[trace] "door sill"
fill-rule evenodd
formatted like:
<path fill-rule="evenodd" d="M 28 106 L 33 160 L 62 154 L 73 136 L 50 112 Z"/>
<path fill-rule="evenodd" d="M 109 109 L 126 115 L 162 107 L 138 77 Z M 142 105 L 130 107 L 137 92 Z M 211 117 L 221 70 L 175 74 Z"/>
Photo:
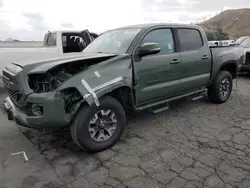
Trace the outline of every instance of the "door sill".
<path fill-rule="evenodd" d="M 176 96 L 161 100 L 158 100 L 158 101 L 146 104 L 137 106 L 135 109 L 137 110 L 135 111 L 139 111 L 147 109 L 152 107 L 166 103 L 179 99 L 188 97 L 192 95 L 194 95 L 201 94 L 207 91 L 207 89 L 205 88 L 201 88 L 197 90 L 196 90 L 186 93 Z"/>

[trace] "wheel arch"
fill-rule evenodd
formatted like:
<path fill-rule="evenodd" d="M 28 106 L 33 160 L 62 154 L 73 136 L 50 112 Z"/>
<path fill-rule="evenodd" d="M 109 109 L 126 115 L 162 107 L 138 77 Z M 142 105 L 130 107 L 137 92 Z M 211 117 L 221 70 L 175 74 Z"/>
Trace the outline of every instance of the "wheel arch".
<path fill-rule="evenodd" d="M 237 70 L 238 70 L 237 66 L 237 62 L 234 60 L 230 60 L 232 61 L 227 61 L 223 63 L 220 67 L 216 76 L 220 73 L 219 72 L 223 71 L 227 71 L 231 74 L 233 79 L 235 79 L 237 75 Z"/>
<path fill-rule="evenodd" d="M 110 96 L 114 98 L 121 103 L 127 115 L 133 112 L 134 110 L 134 97 L 133 92 L 131 88 L 127 86 L 120 86 L 122 87 L 118 87 L 109 92 L 104 95 L 106 95 Z"/>
<path fill-rule="evenodd" d="M 134 97 L 133 93 L 132 88 L 127 85 L 117 85 L 107 89 L 101 91 L 97 93 L 98 100 L 105 96 L 109 96 L 114 98 L 119 102 L 121 103 L 127 115 L 133 112 L 134 110 Z M 82 100 L 77 103 L 79 104 L 76 104 L 76 108 L 75 109 L 74 114 L 72 114 L 72 120 L 74 119 L 77 113 L 78 113 L 82 106 L 87 105 L 91 106 L 92 105 L 96 105 L 93 99 L 90 101 L 91 100 L 82 99 Z M 90 98 L 92 98 L 91 96 Z"/>

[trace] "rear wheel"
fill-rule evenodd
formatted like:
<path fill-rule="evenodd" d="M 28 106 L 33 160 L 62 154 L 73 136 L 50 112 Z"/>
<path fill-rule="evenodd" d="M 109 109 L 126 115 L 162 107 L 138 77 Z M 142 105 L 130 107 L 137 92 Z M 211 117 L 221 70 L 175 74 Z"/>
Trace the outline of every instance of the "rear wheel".
<path fill-rule="evenodd" d="M 125 126 L 126 118 L 125 112 L 123 106 L 115 99 L 111 97 L 106 96 L 100 99 L 100 106 L 98 107 L 94 105 L 92 106 L 86 105 L 82 107 L 74 120 L 72 125 L 70 129 L 71 129 L 71 134 L 73 139 L 78 146 L 88 151 L 93 152 L 97 152 L 102 151 L 111 147 L 118 141 L 122 134 Z"/>
<path fill-rule="evenodd" d="M 218 104 L 226 102 L 229 98 L 231 94 L 233 86 L 233 82 L 232 75 L 227 71 L 220 71 L 218 75 L 214 82 L 213 83 L 208 89 L 208 96 L 209 100 L 213 102 Z"/>

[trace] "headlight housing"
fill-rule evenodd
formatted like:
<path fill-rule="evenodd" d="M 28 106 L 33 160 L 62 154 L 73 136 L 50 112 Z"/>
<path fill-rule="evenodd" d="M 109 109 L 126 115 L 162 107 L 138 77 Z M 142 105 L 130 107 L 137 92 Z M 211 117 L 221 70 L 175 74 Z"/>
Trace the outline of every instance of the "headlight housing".
<path fill-rule="evenodd" d="M 31 109 L 32 113 L 36 116 L 41 116 L 43 113 L 43 106 L 40 104 L 38 104 L 34 103 L 33 105 L 32 103 Z"/>
<path fill-rule="evenodd" d="M 17 74 L 18 73 L 23 70 L 20 66 L 10 63 L 11 64 L 7 64 L 5 68 L 6 69 L 12 72 L 13 73 Z"/>

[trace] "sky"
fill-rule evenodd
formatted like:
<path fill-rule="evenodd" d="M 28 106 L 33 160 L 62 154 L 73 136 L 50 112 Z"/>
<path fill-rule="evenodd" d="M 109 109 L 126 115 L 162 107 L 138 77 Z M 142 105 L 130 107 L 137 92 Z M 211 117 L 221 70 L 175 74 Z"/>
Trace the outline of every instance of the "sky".
<path fill-rule="evenodd" d="M 47 31 L 60 30 L 82 30 L 87 29 L 93 32 L 100 33 L 107 30 L 122 26 L 145 23 L 198 23 L 210 18 L 220 12 L 223 6 L 223 10 L 229 9 L 246 8 L 250 8 L 250 0 L 90 0 L 7 0 L 0 0 L 0 40 L 4 40 L 10 37 L 21 40 L 42 40 L 44 35 Z"/>

